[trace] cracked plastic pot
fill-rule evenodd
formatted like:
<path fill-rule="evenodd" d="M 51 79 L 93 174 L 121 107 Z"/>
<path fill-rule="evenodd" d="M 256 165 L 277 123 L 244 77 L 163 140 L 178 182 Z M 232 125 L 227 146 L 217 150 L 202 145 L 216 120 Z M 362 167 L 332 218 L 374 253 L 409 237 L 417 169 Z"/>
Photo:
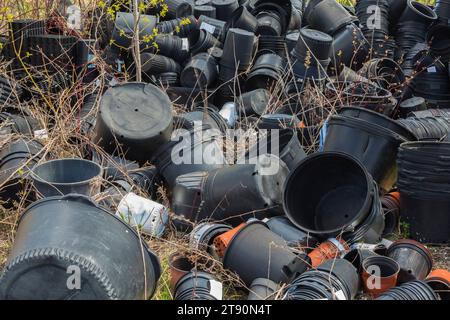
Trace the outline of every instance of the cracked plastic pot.
<path fill-rule="evenodd" d="M 276 283 L 287 283 L 298 275 L 303 273 L 308 268 L 309 262 L 309 258 L 304 254 L 294 254 L 282 238 L 269 230 L 265 224 L 259 221 L 252 221 L 238 231 L 234 236 L 228 246 L 223 259 L 224 267 L 237 273 L 247 286 L 250 286 L 253 281 L 258 278 L 266 278 L 271 280 Z M 252 261 L 251 265 L 247 261 Z"/>
<path fill-rule="evenodd" d="M 100 179 L 104 170 L 96 163 L 88 160 L 73 158 L 75 159 L 59 159 L 45 162 L 34 167 L 31 172 L 31 177 L 38 196 L 45 197 L 58 196 L 73 193 L 89 196 L 96 195 L 100 190 Z"/>
<path fill-rule="evenodd" d="M 68 299 L 72 300 L 105 299 L 149 299 L 155 291 L 160 274 L 160 267 L 158 259 L 136 232 L 121 220 L 95 204 L 88 197 L 73 195 L 47 198 L 34 203 L 26 209 L 20 219 L 15 242 L 0 281 L 0 299 L 28 299 L 49 300 Z M 82 287 L 75 291 L 67 287 L 67 270 L 80 270 Z"/>

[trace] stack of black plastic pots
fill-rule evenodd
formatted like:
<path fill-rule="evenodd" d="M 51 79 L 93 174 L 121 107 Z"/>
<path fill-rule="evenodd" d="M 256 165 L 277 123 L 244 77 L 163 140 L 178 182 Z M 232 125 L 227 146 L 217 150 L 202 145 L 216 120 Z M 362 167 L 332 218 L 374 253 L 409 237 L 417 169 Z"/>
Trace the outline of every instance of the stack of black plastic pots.
<path fill-rule="evenodd" d="M 181 85 L 188 88 L 196 88 L 205 89 L 214 85 L 218 77 L 218 66 L 216 60 L 211 56 L 207 53 L 199 53 L 191 58 L 187 63 L 181 74 L 180 79 Z"/>
<path fill-rule="evenodd" d="M 198 271 L 193 271 L 188 273 L 184 277 L 180 278 L 176 285 L 174 300 L 222 300 L 222 284 L 212 275 L 206 272 Z"/>
<path fill-rule="evenodd" d="M 406 127 L 421 141 L 439 141 L 450 133 L 450 119 L 443 117 L 430 117 L 418 118 L 410 117 L 410 118 L 398 120 L 399 123 Z"/>
<path fill-rule="evenodd" d="M 408 0 L 406 7 L 399 19 L 399 21 L 396 27 L 395 39 L 399 50 L 395 57 L 400 60 L 415 44 L 426 42 L 428 29 L 431 24 L 437 20 L 437 15 L 431 8 L 419 2 L 412 0 Z"/>
<path fill-rule="evenodd" d="M 391 289 L 379 296 L 376 300 L 441 300 L 438 294 L 434 291 L 432 287 L 428 285 L 425 281 L 420 281 L 418 280 L 416 281 L 409 282 L 397 287 Z"/>
<path fill-rule="evenodd" d="M 193 16 L 189 16 L 187 17 L 179 18 L 160 22 L 156 26 L 158 31 L 163 34 L 168 34 L 173 33 L 180 37 L 186 37 L 193 31 L 199 29 L 199 24 L 197 19 Z M 188 23 L 181 23 L 183 19 L 185 22 L 187 18 Z M 153 30 L 151 30 L 149 34 L 152 34 Z M 141 21 L 143 18 L 141 15 Z"/>
<path fill-rule="evenodd" d="M 323 152 L 311 155 L 304 159 L 290 174 L 284 187 L 284 208 L 288 217 L 297 227 L 314 235 L 321 239 L 325 239 L 341 235 L 348 242 L 364 241 L 368 243 L 378 243 L 384 228 L 384 218 L 376 184 L 361 162 L 347 154 L 335 152 Z"/>
<path fill-rule="evenodd" d="M 362 108 L 354 108 L 346 107 L 341 110 L 338 116 L 332 116 L 328 123 L 328 129 L 324 147 L 325 151 L 345 152 L 360 160 L 368 171 L 383 190 L 388 191 L 395 185 L 396 177 L 396 160 L 397 150 L 401 143 L 408 141 L 415 141 L 416 138 L 413 133 L 399 123 L 381 114 Z"/>
<path fill-rule="evenodd" d="M 315 270 L 310 270 L 304 273 L 287 286 L 284 292 L 283 300 L 351 300 L 356 296 L 359 286 L 359 276 L 355 267 L 349 261 L 342 259 L 330 260 L 321 265 Z"/>
<path fill-rule="evenodd" d="M 393 94 L 394 93 L 402 88 L 401 87 L 405 81 L 405 76 L 401 67 L 394 61 L 388 58 L 380 58 L 376 59 L 372 59 L 366 63 L 364 65 L 357 73 L 372 81 L 376 83 L 381 88 L 390 90 Z"/>
<path fill-rule="evenodd" d="M 372 46 L 371 56 L 374 58 L 386 57 L 386 50 L 390 50 L 386 46 L 389 45 L 388 37 L 389 33 L 389 22 L 388 18 L 389 10 L 389 4 L 388 0 L 358 0 L 356 3 L 356 13 L 359 19 L 361 28 L 364 35 Z"/>
<path fill-rule="evenodd" d="M 292 12 L 292 5 L 290 0 L 272 1 L 274 0 L 257 0 L 254 4 L 253 8 L 250 12 L 257 18 L 257 29 L 256 34 L 264 36 L 280 36 L 284 35 L 289 26 L 291 20 Z"/>
<path fill-rule="evenodd" d="M 292 61 L 292 67 L 295 77 L 299 79 L 309 79 L 318 82 L 324 81 L 327 76 L 327 69 L 331 61 L 330 56 L 333 38 L 327 34 L 316 30 L 305 28 L 300 29 L 300 35 L 296 47 L 292 50 L 290 54 Z"/>
<path fill-rule="evenodd" d="M 195 222 L 207 220 L 225 221 L 232 225 L 237 225 L 250 217 L 264 218 L 273 213 L 281 213 L 282 193 L 282 187 L 288 173 L 288 168 L 278 157 L 271 155 L 261 155 L 258 160 L 244 164 L 237 164 L 208 172 L 195 172 L 178 176 L 173 189 L 172 203 L 174 212 L 179 216 L 181 220 L 185 219 Z"/>
<path fill-rule="evenodd" d="M 284 74 L 286 70 L 286 62 L 284 58 L 275 54 L 264 54 L 259 57 L 254 64 L 247 77 L 245 86 L 247 91 L 250 91 L 258 89 L 273 89 L 277 85 L 281 84 Z"/>
<path fill-rule="evenodd" d="M 443 228 L 440 226 L 449 226 L 450 220 L 447 209 L 449 205 L 448 186 L 450 182 L 448 178 L 448 158 L 450 154 L 450 144 L 439 142 L 417 142 L 415 143 L 406 143 L 401 145 L 398 156 L 398 188 L 401 194 L 401 214 L 402 220 L 409 224 L 409 230 L 411 238 L 420 242 L 429 243 L 448 243 L 450 238 L 449 228 Z"/>
<path fill-rule="evenodd" d="M 438 57 L 445 63 L 449 63 L 450 59 L 450 24 L 448 21 L 445 23 L 438 23 L 432 26 L 429 30 L 427 39 L 430 44 L 430 48 L 431 52 L 434 57 Z"/>

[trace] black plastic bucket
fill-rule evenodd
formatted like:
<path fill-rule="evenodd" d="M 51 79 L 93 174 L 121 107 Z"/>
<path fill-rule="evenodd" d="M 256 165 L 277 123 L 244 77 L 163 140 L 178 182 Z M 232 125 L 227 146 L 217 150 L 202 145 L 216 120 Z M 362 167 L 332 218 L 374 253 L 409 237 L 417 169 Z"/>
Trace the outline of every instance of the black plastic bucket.
<path fill-rule="evenodd" d="M 382 188 L 387 191 L 391 190 L 396 181 L 396 174 L 397 166 L 396 162 L 397 156 L 397 151 L 401 143 L 406 142 L 405 138 L 390 130 L 384 127 L 361 119 L 338 116 L 332 116 L 328 122 L 328 128 L 323 151 L 343 152 L 352 156 L 361 161 L 367 170 L 378 184 Z"/>
<path fill-rule="evenodd" d="M 153 85 L 142 83 L 127 83 L 108 89 L 101 99 L 96 125 L 96 135 L 94 138 L 94 142 L 111 154 L 125 154 L 125 157 L 130 160 L 135 160 L 142 164 L 148 161 L 159 147 L 169 141 L 173 129 L 172 110 L 172 103 L 165 92 Z"/>
<path fill-rule="evenodd" d="M 433 261 L 432 256 L 428 249 L 420 243 L 413 240 L 399 240 L 395 242 L 388 248 L 387 255 L 399 263 L 401 269 L 399 275 L 398 282 L 399 284 L 415 280 L 424 280 L 428 275 L 432 269 L 433 265 Z"/>
<path fill-rule="evenodd" d="M 384 228 L 384 222 L 378 197 L 378 191 L 370 175 L 360 162 L 351 156 L 342 153 L 330 152 L 323 152 L 308 156 L 291 172 L 284 186 L 284 209 L 290 220 L 299 228 L 323 239 L 334 237 L 343 233 L 348 240 L 353 241 L 367 237 L 367 241 L 377 241 Z"/>
<path fill-rule="evenodd" d="M 47 198 L 36 202 L 27 208 L 20 220 L 13 248 L 0 280 L 0 299 L 26 299 L 51 300 L 64 299 L 68 300 L 109 299 L 148 299 L 154 294 L 160 273 L 160 267 L 158 259 L 149 249 L 134 230 L 118 218 L 93 203 L 89 198 L 78 195 L 66 195 L 68 196 Z M 76 275 L 80 277 L 78 282 Z"/>
<path fill-rule="evenodd" d="M 204 89 L 210 87 L 214 84 L 217 79 L 218 75 L 218 65 L 213 57 L 206 53 L 200 53 L 191 58 L 185 67 L 181 74 L 180 82 L 184 87 Z"/>
<path fill-rule="evenodd" d="M 60 159 L 48 161 L 40 164 L 34 167 L 31 172 L 31 177 L 37 194 L 43 197 L 48 197 L 64 195 L 74 193 L 89 196 L 95 196 L 100 190 L 100 182 L 99 180 L 102 176 L 102 168 L 95 162 L 87 160 L 86 159 Z"/>
<path fill-rule="evenodd" d="M 199 271 L 192 271 L 180 279 L 177 284 L 175 289 L 175 293 L 174 300 L 222 300 L 222 284 L 218 281 L 210 274 L 205 272 Z"/>
<path fill-rule="evenodd" d="M 306 271 L 310 262 L 306 254 L 302 254 L 298 255 L 291 251 L 283 239 L 269 230 L 265 224 L 259 221 L 252 221 L 236 233 L 230 242 L 225 252 L 223 260 L 224 267 L 237 273 L 247 286 L 250 286 L 253 281 L 258 278 L 266 278 L 278 283 L 288 283 L 298 275 Z"/>

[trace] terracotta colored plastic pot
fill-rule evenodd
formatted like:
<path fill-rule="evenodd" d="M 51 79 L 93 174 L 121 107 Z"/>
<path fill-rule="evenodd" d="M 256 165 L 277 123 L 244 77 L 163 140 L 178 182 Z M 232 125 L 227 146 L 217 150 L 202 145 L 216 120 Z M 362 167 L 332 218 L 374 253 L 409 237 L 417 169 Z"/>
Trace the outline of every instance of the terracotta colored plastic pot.
<path fill-rule="evenodd" d="M 322 243 L 316 248 L 307 255 L 311 258 L 312 266 L 314 268 L 320 265 L 326 261 L 332 259 L 339 258 L 342 253 L 349 250 L 349 246 L 344 240 L 332 238 Z"/>
<path fill-rule="evenodd" d="M 238 226 L 222 234 L 215 238 L 213 242 L 216 252 L 221 258 L 223 257 L 228 246 L 231 241 L 237 232 L 243 228 L 246 224 L 247 223 L 243 223 Z"/>
<path fill-rule="evenodd" d="M 365 259 L 362 264 L 362 271 L 361 275 L 363 284 L 364 292 L 376 297 L 388 290 L 396 286 L 397 282 L 398 275 L 400 271 L 400 267 L 398 263 L 394 260 L 390 258 L 381 256 L 372 256 Z M 380 273 L 378 276 L 373 274 L 376 270 L 371 270 L 371 267 L 378 267 Z"/>
<path fill-rule="evenodd" d="M 444 269 L 437 269 L 433 271 L 428 275 L 427 279 L 431 279 L 438 278 L 450 283 L 450 272 Z"/>
<path fill-rule="evenodd" d="M 180 279 L 191 271 L 194 267 L 190 260 L 182 254 L 176 252 L 171 254 L 168 259 L 170 271 L 170 286 L 173 291 Z"/>

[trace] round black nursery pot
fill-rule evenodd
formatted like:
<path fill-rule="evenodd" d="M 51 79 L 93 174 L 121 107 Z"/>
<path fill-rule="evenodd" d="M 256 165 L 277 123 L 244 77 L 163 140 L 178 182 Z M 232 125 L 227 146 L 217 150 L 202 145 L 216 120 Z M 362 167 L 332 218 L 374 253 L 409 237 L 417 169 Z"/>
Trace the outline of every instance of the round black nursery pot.
<path fill-rule="evenodd" d="M 149 249 L 146 243 L 140 239 L 136 232 L 120 219 L 95 204 L 86 196 L 72 195 L 47 198 L 34 203 L 26 209 L 20 220 L 13 248 L 0 280 L 0 299 L 25 299 L 52 300 L 65 299 L 74 300 L 105 299 L 148 299 L 154 294 L 160 273 L 159 259 Z M 71 275 L 79 274 L 81 278 L 76 291 L 70 285 L 77 286 L 77 281 L 69 282 L 68 280 Z"/>

